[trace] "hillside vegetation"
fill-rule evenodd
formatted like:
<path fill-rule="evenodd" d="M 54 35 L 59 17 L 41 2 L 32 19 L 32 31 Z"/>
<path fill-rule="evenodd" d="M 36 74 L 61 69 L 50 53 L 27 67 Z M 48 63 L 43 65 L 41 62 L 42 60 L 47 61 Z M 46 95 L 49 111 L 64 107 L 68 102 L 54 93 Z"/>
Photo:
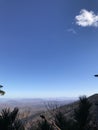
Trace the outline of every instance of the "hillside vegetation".
<path fill-rule="evenodd" d="M 10 109 L 8 108 L 4 108 L 1 110 L 0 119 L 0 129 L 3 130 L 93 130 L 98 129 L 98 123 L 97 125 L 98 119 L 98 94 L 95 94 L 87 98 L 86 96 L 83 96 L 79 98 L 79 100 L 72 103 L 61 106 L 59 106 L 56 104 L 47 104 L 46 108 L 48 109 L 46 110 L 40 111 L 36 113 L 35 114 L 24 111 L 24 113 L 19 112 L 19 109 L 17 108 Z"/>

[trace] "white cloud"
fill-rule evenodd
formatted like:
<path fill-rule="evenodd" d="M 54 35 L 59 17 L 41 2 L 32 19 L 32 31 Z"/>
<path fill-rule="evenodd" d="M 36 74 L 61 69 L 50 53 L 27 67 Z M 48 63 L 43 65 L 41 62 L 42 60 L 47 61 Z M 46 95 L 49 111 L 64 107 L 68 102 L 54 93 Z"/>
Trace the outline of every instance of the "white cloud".
<path fill-rule="evenodd" d="M 76 24 L 80 26 L 85 27 L 89 26 L 98 27 L 98 15 L 94 14 L 94 12 L 92 11 L 88 11 L 84 9 L 83 8 L 80 12 L 80 14 L 75 17 L 76 23 Z"/>

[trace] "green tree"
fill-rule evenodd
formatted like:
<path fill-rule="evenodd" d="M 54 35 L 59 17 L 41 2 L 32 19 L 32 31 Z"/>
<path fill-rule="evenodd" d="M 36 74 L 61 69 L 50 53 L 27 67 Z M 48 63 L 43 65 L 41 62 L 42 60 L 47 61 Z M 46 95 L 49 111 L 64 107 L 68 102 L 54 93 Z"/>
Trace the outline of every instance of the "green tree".
<path fill-rule="evenodd" d="M 8 108 L 4 109 L 1 111 L 0 120 L 0 130 L 24 130 L 23 124 L 22 123 L 17 117 L 18 112 L 18 108 L 14 108 L 14 109 L 11 113 L 10 109 L 6 109 Z"/>
<path fill-rule="evenodd" d="M 89 116 L 90 114 L 90 110 L 91 104 L 88 100 L 86 96 L 83 96 L 79 98 L 80 100 L 79 101 L 79 105 L 77 109 L 75 110 L 74 114 L 74 118 L 76 121 L 77 126 L 78 130 L 86 130 L 87 128 L 87 126 L 90 120 L 90 116 Z"/>
<path fill-rule="evenodd" d="M 0 91 L 0 95 L 4 95 L 5 93 L 5 91 L 1 90 L 1 88 L 4 86 L 0 85 Z"/>
<path fill-rule="evenodd" d="M 62 130 L 75 130 L 74 121 L 71 119 L 67 119 L 67 118 L 64 114 L 63 112 L 59 111 L 55 114 L 54 119 L 55 117 L 55 124 Z"/>
<path fill-rule="evenodd" d="M 67 130 L 68 128 L 68 120 L 67 122 L 66 118 L 62 112 L 58 111 L 55 115 L 55 117 L 54 115 L 56 125 L 62 130 Z"/>

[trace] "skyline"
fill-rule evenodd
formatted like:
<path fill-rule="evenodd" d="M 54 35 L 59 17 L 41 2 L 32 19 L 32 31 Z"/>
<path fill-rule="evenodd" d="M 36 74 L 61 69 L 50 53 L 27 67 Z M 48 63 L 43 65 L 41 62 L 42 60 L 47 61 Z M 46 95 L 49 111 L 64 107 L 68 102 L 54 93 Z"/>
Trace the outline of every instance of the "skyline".
<path fill-rule="evenodd" d="M 44 0 L 40 1 L 32 0 L 28 1 L 24 0 L 17 1 L 9 0 L 11 1 L 4 0 L 6 1 L 0 1 L 0 63 L 0 84 L 4 86 L 3 90 L 7 93 L 2 97 L 9 98 L 27 98 L 52 97 L 77 97 L 81 95 L 86 95 L 88 96 L 98 92 L 98 79 L 93 76 L 98 73 L 98 48 L 98 8 L 97 10 L 98 0 L 84 0 L 86 1 L 78 0 L 61 0 L 63 1 L 56 0 L 52 0 L 48 1 Z"/>

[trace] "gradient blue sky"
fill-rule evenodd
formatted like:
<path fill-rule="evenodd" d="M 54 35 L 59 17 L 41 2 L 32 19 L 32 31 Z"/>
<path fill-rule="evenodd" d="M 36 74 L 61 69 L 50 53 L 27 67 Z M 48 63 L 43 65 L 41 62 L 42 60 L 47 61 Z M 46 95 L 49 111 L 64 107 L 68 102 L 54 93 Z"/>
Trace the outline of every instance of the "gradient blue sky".
<path fill-rule="evenodd" d="M 83 94 L 90 95 L 98 92 L 98 79 L 93 76 L 94 74 L 98 73 L 98 0 L 0 0 L 0 83 L 5 87 L 3 88 L 6 92 L 6 95 L 4 97 L 16 98 L 29 97 L 71 97 L 83 95 Z M 87 13 L 93 15 L 92 19 L 86 16 L 86 24 L 78 20 L 84 19 L 85 23 L 85 17 Z"/>

